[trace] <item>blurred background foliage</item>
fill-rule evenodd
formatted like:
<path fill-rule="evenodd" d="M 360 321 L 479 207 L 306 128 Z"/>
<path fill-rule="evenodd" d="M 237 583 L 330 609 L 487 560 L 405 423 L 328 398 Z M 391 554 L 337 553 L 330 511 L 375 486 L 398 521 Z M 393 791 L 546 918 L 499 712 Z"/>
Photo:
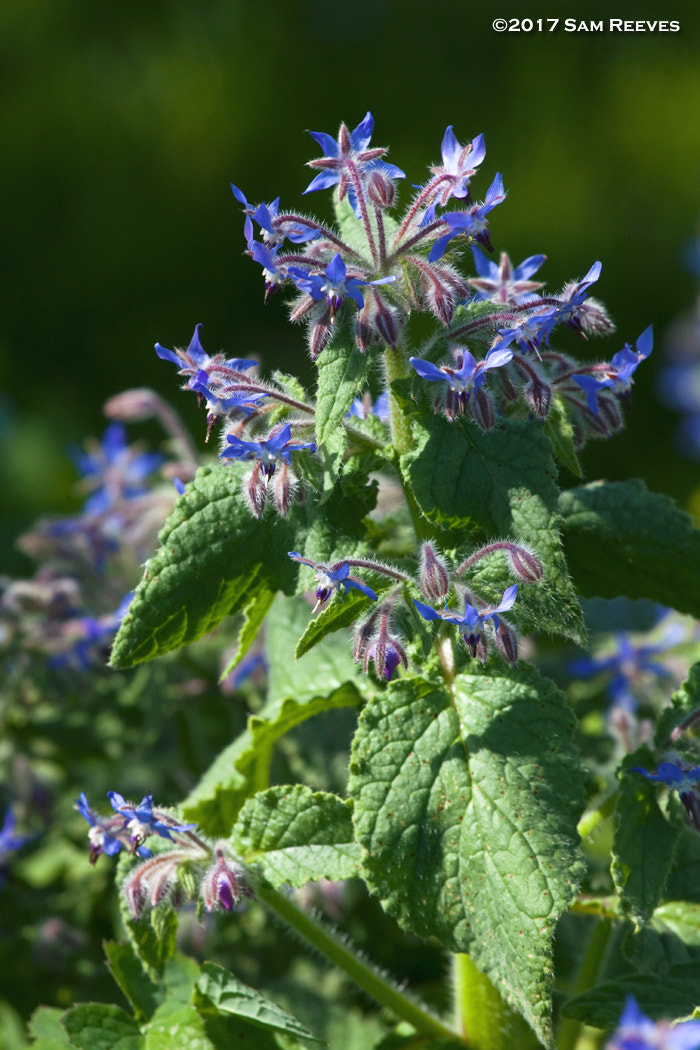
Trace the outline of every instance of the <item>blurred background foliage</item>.
<path fill-rule="evenodd" d="M 521 3 L 477 4 L 435 0 L 429 5 L 396 0 L 260 5 L 240 0 L 149 0 L 149 4 L 87 4 L 82 0 L 5 0 L 0 9 L 0 81 L 2 88 L 0 195 L 5 260 L 0 341 L 0 487 L 6 506 L 0 536 L 0 570 L 22 571 L 21 555 L 12 552 L 13 537 L 40 512 L 76 507 L 66 447 L 104 429 L 101 407 L 107 397 L 129 386 L 152 385 L 180 408 L 201 441 L 203 426 L 192 400 L 179 395 L 172 371 L 155 357 L 153 342 L 185 347 L 200 320 L 204 347 L 240 357 L 258 353 L 266 364 L 312 376 L 300 330 L 290 328 L 279 300 L 264 308 L 259 269 L 243 257 L 242 218 L 227 184 L 233 179 L 253 202 L 281 196 L 285 205 L 328 214 L 329 201 L 300 196 L 310 176 L 303 165 L 317 150 L 303 129 L 335 132 L 341 119 L 354 126 L 369 108 L 375 115 L 375 143 L 391 146 L 390 158 L 407 172 L 407 187 L 423 180 L 449 122 L 462 142 L 483 131 L 489 152 L 474 193 L 483 195 L 495 171 L 502 171 L 509 198 L 490 223 L 496 252 L 507 249 L 514 262 L 541 250 L 549 257 L 542 274 L 553 291 L 601 258 L 604 272 L 597 291 L 618 323 L 618 335 L 589 349 L 591 356 L 609 357 L 653 322 L 658 338 L 651 366 L 641 369 L 626 433 L 612 444 L 596 443 L 584 457 L 588 477 L 637 475 L 686 502 L 696 485 L 697 468 L 674 455 L 674 415 L 655 400 L 654 375 L 662 356 L 662 335 L 674 316 L 692 305 L 696 286 L 681 257 L 700 220 L 700 72 L 697 13 L 688 0 L 660 12 L 658 2 L 622 3 L 619 18 L 678 18 L 682 32 L 645 34 L 594 32 L 495 33 L 491 18 L 526 15 Z M 609 9 L 590 4 L 578 19 L 609 18 Z"/>

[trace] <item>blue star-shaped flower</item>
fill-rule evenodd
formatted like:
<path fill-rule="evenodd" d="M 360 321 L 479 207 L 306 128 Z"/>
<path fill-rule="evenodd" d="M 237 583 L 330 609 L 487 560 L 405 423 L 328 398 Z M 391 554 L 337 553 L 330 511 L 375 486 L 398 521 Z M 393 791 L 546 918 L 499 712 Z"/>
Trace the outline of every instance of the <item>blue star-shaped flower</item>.
<path fill-rule="evenodd" d="M 361 122 L 351 133 L 343 123 L 337 140 L 324 132 L 309 132 L 323 150 L 325 156 L 309 162 L 309 167 L 322 169 L 303 192 L 307 193 L 338 185 L 341 200 L 349 190 L 350 202 L 356 215 L 360 215 L 359 204 L 350 173 L 352 167 L 364 177 L 372 171 L 377 169 L 390 179 L 405 178 L 405 173 L 395 166 L 379 159 L 386 153 L 386 148 L 369 148 L 373 129 L 373 117 L 369 111 Z"/>
<path fill-rule="evenodd" d="M 576 375 L 572 377 L 587 395 L 587 403 L 591 412 L 598 414 L 598 394 L 601 390 L 610 389 L 613 393 L 624 396 L 629 393 L 633 380 L 633 374 L 640 363 L 651 354 L 653 347 L 653 324 L 643 332 L 636 342 L 634 351 L 628 344 L 620 351 L 613 356 L 609 366 L 599 375 Z"/>
<path fill-rule="evenodd" d="M 346 591 L 350 589 L 356 589 L 373 600 L 377 601 L 377 594 L 357 577 L 350 574 L 350 568 L 347 562 L 339 562 L 335 566 L 327 567 L 305 558 L 297 552 L 289 552 L 289 557 L 298 562 L 314 568 L 317 585 L 316 592 L 317 603 L 313 610 L 314 613 L 319 607 L 327 602 L 335 590 L 341 587 Z"/>
<path fill-rule="evenodd" d="M 172 351 L 156 343 L 155 348 L 157 355 L 162 359 L 170 361 L 179 366 L 179 374 L 191 377 L 185 387 L 191 388 L 199 372 L 205 372 L 210 376 L 214 374 L 218 368 L 228 373 L 232 371 L 242 372 L 257 365 L 256 360 L 234 359 L 225 359 L 224 354 L 210 356 L 202 348 L 199 335 L 201 323 L 196 325 L 193 335 L 187 350 L 178 350 Z"/>
<path fill-rule="evenodd" d="M 469 236 L 480 242 L 489 251 L 493 250 L 488 233 L 488 221 L 486 217 L 491 210 L 506 198 L 501 174 L 497 173 L 487 193 L 483 203 L 464 211 L 446 213 L 440 216 L 441 221 L 447 224 L 449 230 L 432 245 L 428 258 L 431 263 L 441 259 L 449 243 L 456 235 Z M 427 225 L 435 219 L 434 204 L 427 211 L 420 225 Z"/>
<path fill-rule="evenodd" d="M 229 458 L 243 460 L 256 459 L 260 464 L 261 470 L 267 477 L 271 477 L 275 471 L 277 463 L 281 458 L 288 466 L 291 461 L 291 452 L 302 450 L 315 451 L 315 444 L 309 442 L 305 443 L 291 440 L 291 427 L 288 422 L 281 428 L 279 432 L 266 440 L 258 442 L 254 441 L 245 441 L 233 435 L 225 436 L 229 446 L 220 453 L 220 458 Z"/>
<path fill-rule="evenodd" d="M 136 851 L 148 836 L 155 834 L 173 841 L 172 831 L 185 832 L 195 828 L 196 824 L 179 824 L 166 814 L 153 811 L 153 799 L 152 794 L 147 794 L 137 806 L 130 804 L 117 792 L 109 791 L 107 794 L 114 810 L 126 819 L 125 827 L 130 833 L 132 848 L 132 852 Z"/>
<path fill-rule="evenodd" d="M 298 288 L 309 295 L 316 301 L 325 300 L 332 314 L 336 314 L 344 298 L 348 297 L 353 299 L 359 310 L 365 305 L 359 288 L 364 285 L 381 285 L 394 282 L 396 276 L 387 276 L 370 281 L 357 277 L 347 277 L 347 268 L 340 253 L 336 253 L 323 272 L 319 274 L 293 266 L 289 268 L 288 273 Z"/>
<path fill-rule="evenodd" d="M 473 244 L 472 249 L 475 264 L 479 277 L 469 279 L 468 283 L 477 290 L 476 301 L 486 299 L 499 304 L 518 304 L 526 301 L 534 291 L 542 287 L 543 283 L 529 280 L 547 258 L 542 253 L 527 258 L 515 268 L 506 252 L 502 253 L 498 264 L 487 258 L 477 246 Z"/>
<path fill-rule="evenodd" d="M 486 151 L 483 134 L 478 135 L 466 146 L 462 147 L 454 134 L 452 124 L 446 128 L 441 147 L 442 165 L 432 167 L 431 172 L 439 178 L 434 180 L 440 184 L 439 202 L 443 207 L 451 197 L 469 200 L 469 181 L 485 158 Z"/>
<path fill-rule="evenodd" d="M 606 1046 L 606 1050 L 698 1050 L 700 1046 L 700 1021 L 692 1020 L 681 1022 L 673 1025 L 666 1021 L 654 1022 L 644 1014 L 633 996 L 628 996 L 617 1028 Z"/>
<path fill-rule="evenodd" d="M 120 423 L 114 422 L 108 426 L 100 443 L 90 450 L 73 452 L 72 457 L 77 468 L 82 474 L 87 484 L 93 491 L 86 501 L 84 511 L 88 514 L 101 514 L 122 500 L 135 498 L 148 491 L 147 478 L 162 465 L 165 457 L 160 454 L 143 452 L 127 444 L 125 427 Z"/>
<path fill-rule="evenodd" d="M 479 610 L 465 601 L 465 610 L 462 616 L 447 609 L 443 610 L 435 610 L 414 598 L 414 603 L 421 616 L 428 621 L 441 620 L 456 624 L 464 629 L 463 636 L 466 644 L 473 656 L 477 653 L 480 637 L 487 622 L 491 621 L 496 632 L 500 625 L 499 614 L 512 608 L 517 596 L 518 585 L 512 585 L 504 591 L 501 601 L 497 607 Z"/>
<path fill-rule="evenodd" d="M 410 363 L 420 376 L 430 382 L 446 382 L 449 388 L 445 401 L 447 415 L 450 419 L 457 413 L 463 413 L 472 393 L 480 388 L 486 380 L 486 372 L 505 365 L 513 359 L 513 353 L 510 349 L 494 348 L 488 352 L 484 359 L 478 362 L 467 349 L 461 350 L 461 361 L 458 368 L 443 366 L 439 367 L 426 360 L 410 357 Z"/>

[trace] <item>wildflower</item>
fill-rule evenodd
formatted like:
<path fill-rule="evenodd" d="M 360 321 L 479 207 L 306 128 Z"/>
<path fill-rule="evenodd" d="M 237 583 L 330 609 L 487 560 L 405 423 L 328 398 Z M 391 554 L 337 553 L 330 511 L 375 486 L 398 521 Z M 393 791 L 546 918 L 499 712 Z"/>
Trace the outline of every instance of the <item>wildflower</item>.
<path fill-rule="evenodd" d="M 317 585 L 316 592 L 317 602 L 313 610 L 314 613 L 329 600 L 334 591 L 338 590 L 342 587 L 346 592 L 350 589 L 356 589 L 376 602 L 377 598 L 376 593 L 355 576 L 350 574 L 350 567 L 347 561 L 338 562 L 333 566 L 327 567 L 305 558 L 296 552 L 289 552 L 289 557 L 298 562 L 314 568 Z"/>
<path fill-rule="evenodd" d="M 132 499 L 149 491 L 145 480 L 165 462 L 161 454 L 143 452 L 136 446 L 127 444 L 125 427 L 116 421 L 107 427 L 101 442 L 91 444 L 86 452 L 77 452 L 72 455 L 77 468 L 83 474 L 83 485 L 92 490 L 83 509 L 88 514 L 99 514 L 111 508 L 120 501 Z"/>
<path fill-rule="evenodd" d="M 241 896 L 251 896 L 252 892 L 246 882 L 243 868 L 228 858 L 225 851 L 225 843 L 221 841 L 216 843 L 215 850 L 216 861 L 203 875 L 201 883 L 201 891 L 205 906 L 208 911 L 213 911 L 218 905 L 226 911 L 233 911 L 238 904 Z"/>
<path fill-rule="evenodd" d="M 217 374 L 228 377 L 232 373 L 240 373 L 258 365 L 256 360 L 226 359 L 223 354 L 209 355 L 202 348 L 198 332 L 203 325 L 197 324 L 187 350 L 169 350 L 156 343 L 155 348 L 157 354 L 161 359 L 168 360 L 179 366 L 179 374 L 190 377 L 185 387 L 190 390 L 195 382 L 202 382 L 201 377 L 197 379 L 199 373 L 203 372 L 210 376 Z"/>
<path fill-rule="evenodd" d="M 74 808 L 80 813 L 90 826 L 88 834 L 90 845 L 90 853 L 89 862 L 92 866 L 102 852 L 110 856 L 114 856 L 124 847 L 128 848 L 130 844 L 124 828 L 124 822 L 120 816 L 104 817 L 98 814 L 90 807 L 85 793 L 81 793 L 79 799 L 75 800 Z M 151 857 L 151 851 L 143 846 L 138 846 L 136 851 L 140 857 Z"/>
<path fill-rule="evenodd" d="M 287 422 L 276 434 L 274 433 L 264 441 L 246 441 L 230 434 L 225 437 L 229 446 L 220 453 L 220 458 L 228 458 L 244 460 L 257 459 L 261 471 L 268 478 L 273 476 L 280 460 L 289 465 L 291 461 L 291 452 L 305 450 L 315 451 L 315 444 L 309 442 L 305 443 L 291 440 L 291 425 Z"/>
<path fill-rule="evenodd" d="M 11 858 L 11 854 L 20 849 L 26 842 L 30 840 L 31 836 L 27 835 L 21 836 L 15 834 L 16 821 L 11 807 L 8 806 L 5 813 L 2 829 L 0 829 L 0 887 L 4 881 L 3 874 L 9 863 Z"/>
<path fill-rule="evenodd" d="M 696 830 L 700 831 L 700 803 L 694 789 L 700 777 L 700 767 L 685 769 L 672 762 L 661 762 L 656 773 L 652 773 L 641 767 L 632 767 L 632 771 L 640 773 L 652 781 L 662 783 L 679 792 L 680 799 L 686 810 L 689 819 Z"/>
<path fill-rule="evenodd" d="M 365 394 L 362 398 L 358 398 L 353 401 L 351 406 L 346 415 L 349 417 L 353 416 L 361 420 L 367 419 L 370 416 L 374 416 L 382 422 L 389 423 L 389 398 L 388 391 L 383 391 L 372 404 L 370 394 Z"/>
<path fill-rule="evenodd" d="M 517 585 L 513 585 L 504 591 L 501 602 L 496 607 L 479 610 L 465 600 L 465 610 L 463 615 L 451 612 L 447 608 L 443 611 L 435 610 L 414 599 L 414 603 L 421 616 L 428 621 L 441 620 L 456 624 L 463 628 L 463 638 L 473 657 L 485 658 L 486 652 L 482 637 L 485 626 L 490 621 L 495 631 L 498 632 L 500 624 L 499 614 L 512 608 L 516 598 L 518 589 Z"/>
<path fill-rule="evenodd" d="M 364 307 L 364 299 L 359 289 L 361 285 L 380 285 L 395 282 L 395 276 L 386 276 L 369 282 L 361 278 L 347 275 L 347 268 L 340 253 L 336 253 L 321 275 L 295 266 L 289 267 L 288 274 L 300 290 L 306 293 L 315 301 L 325 301 L 333 320 L 345 297 L 352 298 L 360 310 Z"/>
<path fill-rule="evenodd" d="M 146 838 L 153 834 L 174 841 L 171 831 L 184 832 L 191 830 L 197 824 L 178 824 L 172 817 L 160 810 L 153 811 L 153 799 L 152 794 L 145 795 L 137 807 L 127 802 L 122 795 L 110 790 L 107 794 L 114 810 L 126 819 L 123 826 L 131 833 L 131 853 L 136 852 Z"/>
<path fill-rule="evenodd" d="M 488 233 L 488 223 L 486 216 L 494 207 L 506 198 L 501 175 L 497 173 L 481 205 L 476 205 L 466 211 L 450 212 L 440 215 L 440 221 L 448 226 L 448 232 L 435 241 L 429 253 L 429 262 L 434 262 L 442 258 L 449 242 L 457 235 L 472 237 L 489 250 L 493 250 Z M 428 224 L 434 221 L 434 204 L 426 210 L 422 225 Z"/>
<path fill-rule="evenodd" d="M 486 299 L 502 305 L 523 303 L 536 290 L 543 287 L 543 283 L 529 280 L 547 258 L 542 254 L 530 256 L 517 266 L 513 267 L 510 258 L 505 252 L 501 253 L 499 264 L 489 260 L 477 246 L 473 244 L 472 252 L 479 278 L 468 278 L 468 283 L 478 291 L 477 299 Z"/>
<path fill-rule="evenodd" d="M 451 197 L 470 200 L 469 181 L 485 158 L 486 152 L 483 133 L 478 135 L 463 148 L 454 134 L 452 124 L 446 128 L 441 147 L 442 165 L 431 167 L 431 171 L 436 178 L 431 180 L 430 187 L 437 191 L 439 186 L 439 204 L 445 206 Z"/>
<path fill-rule="evenodd" d="M 617 1029 L 606 1045 L 606 1050 L 697 1050 L 700 1046 L 700 1021 L 694 1020 L 684 1021 L 673 1024 L 667 1021 L 654 1022 L 644 1015 L 633 996 L 628 996 Z"/>
<path fill-rule="evenodd" d="M 362 122 L 350 133 L 345 124 L 341 124 L 337 140 L 323 132 L 309 132 L 323 150 L 325 156 L 308 162 L 308 166 L 321 169 L 304 191 L 304 194 L 338 185 L 338 196 L 341 201 L 350 188 L 350 202 L 359 218 L 360 207 L 354 182 L 359 175 L 367 176 L 371 171 L 378 170 L 390 179 L 405 178 L 405 173 L 395 166 L 379 159 L 387 152 L 385 148 L 369 147 L 374 124 L 372 114 L 368 112 Z"/>
<path fill-rule="evenodd" d="M 616 394 L 624 396 L 628 394 L 631 388 L 633 374 L 639 364 L 651 354 L 653 347 L 653 326 L 649 326 L 637 339 L 634 351 L 627 343 L 612 359 L 609 365 L 600 366 L 600 374 L 571 376 L 587 395 L 587 403 L 591 412 L 598 414 L 598 393 L 605 389 L 610 389 Z"/>
<path fill-rule="evenodd" d="M 410 357 L 410 363 L 419 375 L 430 382 L 442 382 L 448 384 L 448 389 L 444 396 L 445 413 L 451 421 L 456 414 L 464 414 L 471 394 L 479 390 L 486 380 L 486 372 L 505 365 L 512 360 L 513 354 L 510 349 L 491 349 L 484 359 L 478 362 L 468 350 L 464 349 L 459 352 L 459 366 L 455 368 L 444 366 L 438 367 L 426 360 Z"/>
<path fill-rule="evenodd" d="M 580 332 L 586 328 L 586 302 L 590 287 L 599 279 L 603 264 L 598 260 L 591 267 L 585 276 L 581 281 L 568 284 L 559 296 L 558 321 L 564 321 L 575 330 Z M 604 309 L 600 304 L 596 304 L 596 309 L 603 311 L 605 319 L 601 330 L 611 330 L 611 324 Z M 597 318 L 599 324 L 601 319 Z"/>

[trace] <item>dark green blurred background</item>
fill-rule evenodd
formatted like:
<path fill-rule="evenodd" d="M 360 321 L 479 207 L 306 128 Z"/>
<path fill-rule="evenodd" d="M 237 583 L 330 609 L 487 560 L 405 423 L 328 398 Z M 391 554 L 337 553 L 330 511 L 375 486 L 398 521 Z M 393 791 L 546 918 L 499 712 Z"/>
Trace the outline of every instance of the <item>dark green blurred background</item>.
<path fill-rule="evenodd" d="M 104 429 L 100 406 L 108 396 L 130 386 L 151 385 L 179 406 L 202 438 L 203 420 L 177 388 L 173 367 L 156 359 L 152 343 L 185 346 L 199 321 L 206 350 L 242 356 L 258 352 L 267 363 L 310 375 L 301 330 L 289 328 L 279 300 L 264 308 L 259 268 L 243 257 L 242 220 L 227 183 L 233 179 L 254 203 L 281 195 L 284 205 L 329 214 L 329 201 L 299 196 L 311 175 L 302 165 L 318 152 L 305 128 L 335 133 L 341 119 L 354 126 L 369 108 L 375 114 L 375 144 L 391 146 L 390 158 L 417 184 L 439 156 L 443 129 L 451 122 L 460 141 L 485 133 L 488 157 L 473 192 L 481 198 L 497 169 L 504 177 L 509 200 L 492 215 L 491 230 L 496 251 L 508 250 L 514 262 L 541 250 L 549 256 L 542 275 L 554 291 L 601 259 L 604 271 L 597 290 L 619 325 L 618 335 L 582 352 L 608 358 L 653 321 L 658 337 L 653 359 L 640 372 L 627 430 L 621 438 L 589 447 L 583 460 L 588 477 L 643 474 L 651 485 L 688 501 L 700 468 L 675 456 L 672 435 L 675 417 L 654 400 L 654 372 L 662 358 L 662 334 L 674 315 L 692 306 L 697 284 L 682 262 L 683 247 L 696 232 L 700 215 L 700 17 L 696 5 L 682 0 L 575 6 L 560 12 L 550 3 L 373 0 L 289 2 L 151 0 L 116 4 L 83 0 L 3 0 L 0 11 L 2 105 L 0 178 L 4 268 L 0 344 L 0 488 L 6 504 L 0 536 L 0 569 L 22 568 L 11 539 L 40 512 L 76 507 L 66 446 Z M 495 33 L 494 16 L 679 19 L 681 33 Z"/>

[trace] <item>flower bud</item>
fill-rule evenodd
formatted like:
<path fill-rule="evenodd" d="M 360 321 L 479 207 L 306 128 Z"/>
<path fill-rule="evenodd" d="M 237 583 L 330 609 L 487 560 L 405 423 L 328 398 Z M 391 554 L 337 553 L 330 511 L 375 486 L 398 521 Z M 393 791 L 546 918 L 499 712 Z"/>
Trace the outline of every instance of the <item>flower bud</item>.
<path fill-rule="evenodd" d="M 334 331 L 328 321 L 330 317 L 330 311 L 324 311 L 324 317 L 319 321 L 311 322 L 308 328 L 307 339 L 309 351 L 312 361 L 315 361 L 328 344 Z"/>
<path fill-rule="evenodd" d="M 147 906 L 154 907 L 163 900 L 176 883 L 179 864 L 188 859 L 190 854 L 183 851 L 172 851 L 152 857 L 136 867 L 124 880 L 123 891 L 134 919 L 139 919 Z"/>
<path fill-rule="evenodd" d="M 438 557 L 431 542 L 426 542 L 421 545 L 420 556 L 420 585 L 423 595 L 429 600 L 435 603 L 445 597 L 449 590 L 450 580 L 448 570 L 444 561 Z"/>
<path fill-rule="evenodd" d="M 517 637 L 514 631 L 500 618 L 499 623 L 495 633 L 495 638 L 496 648 L 511 666 L 516 666 L 518 656 Z"/>
<path fill-rule="evenodd" d="M 279 469 L 277 470 L 274 485 L 274 498 L 278 511 L 282 517 L 285 517 L 293 501 L 293 481 L 291 473 L 286 463 L 282 462 Z"/>
<path fill-rule="evenodd" d="M 250 897 L 253 893 L 245 880 L 243 868 L 236 864 L 226 856 L 223 842 L 218 842 L 215 848 L 216 861 L 203 876 L 201 884 L 201 891 L 205 906 L 208 911 L 213 911 L 216 907 L 220 907 L 227 911 L 233 911 L 242 896 Z"/>
<path fill-rule="evenodd" d="M 507 555 L 511 568 L 521 581 L 528 583 L 536 583 L 543 577 L 543 567 L 542 563 L 538 557 L 523 547 L 513 545 L 508 548 Z"/>
<path fill-rule="evenodd" d="M 531 384 L 525 389 L 524 393 L 525 401 L 535 417 L 544 423 L 550 410 L 551 400 L 551 387 L 539 380 L 533 380 Z"/>
<path fill-rule="evenodd" d="M 476 423 L 488 434 L 493 428 L 495 419 L 492 397 L 482 388 L 479 388 L 474 394 L 470 402 L 472 415 Z"/>
<path fill-rule="evenodd" d="M 378 207 L 384 209 L 392 207 L 395 196 L 395 186 L 392 180 L 377 168 L 371 172 L 367 181 L 367 190 L 368 196 L 371 202 Z"/>
<path fill-rule="evenodd" d="M 157 413 L 161 400 L 155 392 L 148 388 L 138 388 L 122 392 L 109 398 L 103 408 L 104 413 L 108 418 L 126 422 L 134 422 L 147 420 Z"/>
<path fill-rule="evenodd" d="M 257 463 L 250 474 L 244 482 L 243 486 L 243 490 L 253 515 L 257 518 L 261 517 L 264 510 L 267 497 L 267 490 L 266 483 L 261 476 L 260 463 Z"/>

